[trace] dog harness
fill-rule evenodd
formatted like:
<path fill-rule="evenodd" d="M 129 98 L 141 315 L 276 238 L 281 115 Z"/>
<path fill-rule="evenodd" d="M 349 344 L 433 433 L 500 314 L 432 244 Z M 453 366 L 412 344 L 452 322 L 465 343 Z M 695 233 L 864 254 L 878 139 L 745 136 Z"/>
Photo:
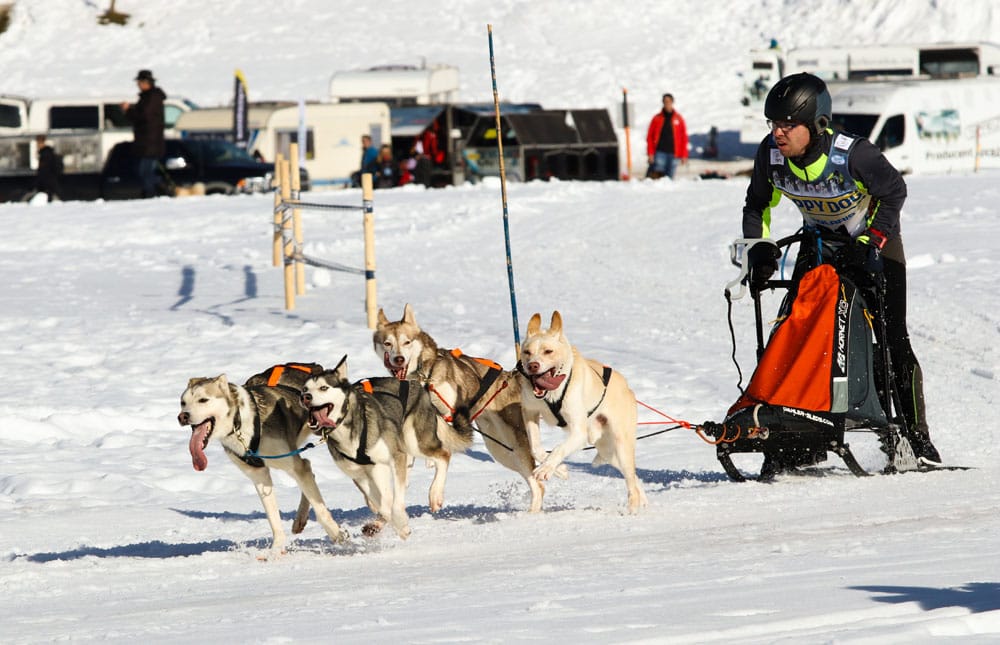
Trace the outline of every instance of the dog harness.
<path fill-rule="evenodd" d="M 370 379 L 361 379 L 353 387 L 361 387 L 362 391 L 373 396 L 389 397 L 399 401 L 405 411 L 409 395 L 409 381 L 399 381 L 399 391 L 395 394 L 389 392 L 375 391 Z M 336 451 L 347 460 L 359 465 L 373 465 L 374 463 L 368 455 L 366 451 L 368 432 L 368 416 L 362 409 L 362 428 L 359 438 L 359 443 L 356 455 L 352 457 L 339 450 Z"/>
<path fill-rule="evenodd" d="M 256 399 L 256 388 L 252 389 L 247 388 L 250 395 L 250 400 L 255 409 L 258 413 L 254 415 L 254 426 L 252 435 L 246 450 L 242 455 L 236 453 L 227 447 L 225 449 L 249 466 L 255 468 L 261 468 L 265 466 L 264 462 L 260 457 L 254 456 L 257 452 L 261 438 L 261 424 L 259 411 L 260 407 Z M 241 432 L 242 424 L 241 414 L 238 405 L 233 422 L 233 432 L 241 443 L 245 443 Z"/>
<path fill-rule="evenodd" d="M 465 405 L 458 405 L 458 400 L 454 407 L 448 403 L 440 393 L 435 389 L 431 383 L 426 384 L 428 391 L 436 395 L 451 412 L 451 414 L 444 416 L 444 420 L 450 423 L 454 421 L 454 414 L 460 410 L 471 413 L 471 411 L 486 394 L 503 372 L 503 368 L 497 363 L 489 359 L 467 356 L 465 357 L 487 367 L 488 371 L 480 380 L 480 385 L 475 395 L 471 397 Z M 470 421 L 474 421 L 488 406 L 491 401 L 507 386 L 506 381 L 491 398 L 474 414 L 470 414 Z M 459 347 L 449 351 L 453 357 L 458 358 L 465 356 Z"/>
<path fill-rule="evenodd" d="M 561 413 L 563 400 L 569 385 L 569 380 L 567 380 L 562 392 L 557 400 L 553 402 L 546 398 L 542 398 L 557 422 L 557 426 L 563 428 L 568 425 Z M 604 400 L 613 370 L 608 366 L 605 365 L 601 374 L 603 388 L 600 399 L 590 410 L 586 415 L 588 419 L 600 406 Z M 530 379 L 521 362 L 519 361 L 516 368 L 524 375 Z M 572 370 L 569 377 L 572 378 Z"/>

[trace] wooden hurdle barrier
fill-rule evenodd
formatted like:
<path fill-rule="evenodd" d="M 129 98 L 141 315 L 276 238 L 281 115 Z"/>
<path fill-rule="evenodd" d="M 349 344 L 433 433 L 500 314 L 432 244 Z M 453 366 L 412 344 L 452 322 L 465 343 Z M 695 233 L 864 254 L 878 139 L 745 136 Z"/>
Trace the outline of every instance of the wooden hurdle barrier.
<path fill-rule="evenodd" d="M 305 277 L 304 268 L 306 264 L 331 270 L 359 274 L 365 277 L 365 303 L 367 324 L 370 329 L 374 329 L 377 322 L 377 292 L 375 274 L 373 186 L 372 174 L 362 174 L 362 206 L 309 202 L 301 201 L 297 145 L 293 143 L 290 149 L 290 160 L 279 156 L 275 161 L 274 240 L 274 264 L 284 266 L 285 310 L 294 310 L 296 296 L 305 294 Z M 361 210 L 363 215 L 364 253 L 364 268 L 360 269 L 307 256 L 303 252 L 303 230 L 300 213 L 302 209 L 325 210 Z"/>

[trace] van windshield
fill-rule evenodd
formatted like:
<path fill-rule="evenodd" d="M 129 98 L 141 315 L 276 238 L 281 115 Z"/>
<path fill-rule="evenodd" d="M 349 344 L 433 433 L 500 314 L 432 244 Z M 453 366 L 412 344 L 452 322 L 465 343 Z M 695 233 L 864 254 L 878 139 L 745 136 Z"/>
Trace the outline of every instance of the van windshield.
<path fill-rule="evenodd" d="M 861 137 L 870 138 L 874 127 L 880 115 L 832 113 L 832 123 L 836 128 Z"/>

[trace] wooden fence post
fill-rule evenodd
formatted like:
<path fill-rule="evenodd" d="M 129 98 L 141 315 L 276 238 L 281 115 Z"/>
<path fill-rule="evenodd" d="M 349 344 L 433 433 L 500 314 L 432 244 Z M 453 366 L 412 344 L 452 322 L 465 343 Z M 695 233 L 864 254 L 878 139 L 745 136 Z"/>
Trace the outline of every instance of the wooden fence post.
<path fill-rule="evenodd" d="M 281 233 L 282 219 L 281 203 L 282 195 L 282 185 L 280 169 L 283 157 L 279 152 L 275 160 L 272 182 L 274 189 L 274 207 L 273 222 L 274 226 L 273 241 L 273 266 L 277 267 L 282 265 L 282 237 Z"/>
<path fill-rule="evenodd" d="M 281 227 L 281 234 L 283 245 L 284 277 L 285 305 L 286 310 L 294 310 L 295 306 L 294 265 L 293 255 L 292 218 L 287 209 L 283 211 Z M 281 198 L 283 202 L 289 201 L 291 188 L 289 183 L 290 165 L 289 160 L 282 160 L 280 167 L 281 183 Z"/>

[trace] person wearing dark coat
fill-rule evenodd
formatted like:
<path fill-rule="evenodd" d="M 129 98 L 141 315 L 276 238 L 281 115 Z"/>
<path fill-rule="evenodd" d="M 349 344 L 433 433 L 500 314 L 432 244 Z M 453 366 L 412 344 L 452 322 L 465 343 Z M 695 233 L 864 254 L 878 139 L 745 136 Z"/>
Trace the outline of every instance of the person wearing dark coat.
<path fill-rule="evenodd" d="M 38 160 L 38 165 L 35 183 L 35 191 L 47 193 L 49 202 L 61 199 L 60 178 L 62 171 L 62 161 L 52 146 L 48 144 L 44 135 L 38 135 L 36 139 Z"/>
<path fill-rule="evenodd" d="M 385 144 L 380 147 L 378 156 L 375 163 L 375 173 L 373 178 L 374 184 L 374 188 L 390 188 L 400 185 L 400 169 L 399 165 L 392 156 L 392 150 L 389 145 Z"/>
<path fill-rule="evenodd" d="M 155 79 L 150 70 L 140 70 L 135 80 L 140 91 L 138 101 L 133 104 L 123 103 L 122 107 L 128 120 L 132 123 L 134 136 L 133 153 L 138 159 L 138 171 L 142 186 L 142 194 L 144 198 L 156 196 L 157 170 L 161 159 L 165 154 L 164 129 L 164 101 L 166 96 L 162 89 L 155 85 Z"/>

